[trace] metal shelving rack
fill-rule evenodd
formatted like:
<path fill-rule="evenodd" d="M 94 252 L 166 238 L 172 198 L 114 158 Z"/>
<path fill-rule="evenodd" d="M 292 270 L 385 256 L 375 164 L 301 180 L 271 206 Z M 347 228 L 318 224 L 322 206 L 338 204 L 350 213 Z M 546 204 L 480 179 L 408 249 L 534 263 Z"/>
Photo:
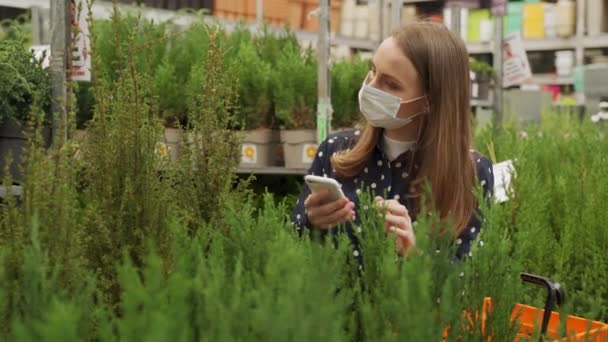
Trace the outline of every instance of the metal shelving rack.
<path fill-rule="evenodd" d="M 307 169 L 290 169 L 282 167 L 266 167 L 262 168 L 239 168 L 237 173 L 242 174 L 250 174 L 271 175 L 275 175 L 279 174 L 284 175 L 306 175 L 308 171 Z"/>
<path fill-rule="evenodd" d="M 118 4 L 118 8 L 124 11 L 139 11 L 144 18 L 160 22 L 172 20 L 175 24 L 185 26 L 199 19 L 196 15 L 184 13 L 177 13 L 176 11 L 122 4 Z M 348 46 L 354 49 L 369 50 L 375 49 L 377 42 L 371 40 L 345 36 L 338 34 L 331 34 L 331 44 Z M 33 7 L 37 7 L 45 9 L 49 9 L 49 0 L 0 0 L 0 6 L 24 9 L 28 9 Z M 109 19 L 111 15 L 113 6 L 111 1 L 95 1 L 92 10 L 94 17 L 100 19 Z M 204 20 L 210 23 L 216 22 L 221 24 L 229 31 L 238 26 L 240 22 L 205 15 Z M 316 42 L 318 39 L 318 33 L 299 30 L 295 30 L 295 35 L 300 41 L 309 42 Z M 245 24 L 251 31 L 255 31 L 259 28 L 259 24 Z M 279 32 L 281 28 L 268 27 L 269 30 Z"/>
<path fill-rule="evenodd" d="M 576 65 L 583 65 L 584 50 L 595 48 L 608 48 L 608 34 L 597 36 L 584 36 L 585 22 L 585 3 L 581 0 L 577 0 L 577 19 L 576 36 L 568 39 L 550 39 L 524 40 L 524 46 L 527 51 L 550 51 L 566 49 L 573 49 L 576 53 Z M 170 10 L 140 7 L 130 5 L 118 4 L 119 8 L 124 11 L 139 11 L 145 18 L 161 22 L 171 20 L 178 25 L 187 25 L 201 18 L 191 14 L 178 13 Z M 326 40 L 329 45 L 336 46 L 347 46 L 354 49 L 373 51 L 379 42 L 369 39 L 364 39 L 344 36 L 339 34 L 327 33 L 330 38 Z M 0 6 L 27 9 L 34 7 L 49 9 L 50 0 L 0 0 Z M 261 169 L 241 169 L 238 173 L 277 174 L 289 174 L 298 175 L 305 174 L 307 170 L 293 170 L 280 167 L 272 167 Z M 574 82 L 573 77 L 558 77 L 554 75 L 537 75 L 533 76 L 532 82 L 540 85 L 553 84 L 568 85 Z M 470 54 L 493 54 L 497 51 L 495 42 L 481 42 L 479 43 L 468 43 L 467 47 Z M 92 9 L 94 17 L 101 19 L 110 19 L 113 4 L 109 1 L 96 1 Z M 294 30 L 296 36 L 300 41 L 318 43 L 322 41 L 318 33 Z M 383 3 L 390 3 L 392 8 L 401 8 L 405 4 L 412 4 L 424 2 L 435 2 L 439 0 L 377 0 Z M 238 22 L 218 18 L 211 16 L 205 16 L 204 21 L 221 23 L 229 31 L 235 28 Z M 258 30 L 262 19 L 263 0 L 257 0 L 258 23 L 245 25 L 252 31 Z M 472 100 L 471 105 L 477 107 L 492 107 L 492 101 L 482 101 Z M 401 10 L 392 12 L 392 23 L 399 23 Z M 280 29 L 269 27 L 270 30 L 280 31 Z M 327 6 L 328 2 L 321 2 Z M 326 68 L 326 64 L 319 67 Z M 388 29 L 384 27 L 383 32 Z"/>
<path fill-rule="evenodd" d="M 583 1 L 577 0 L 577 29 L 576 36 L 564 39 L 544 39 L 524 40 L 524 46 L 527 51 L 552 51 L 569 49 L 577 51 L 577 65 L 582 65 L 584 49 L 608 48 L 608 33 L 597 36 L 588 36 L 584 35 L 585 14 Z M 196 15 L 180 13 L 169 10 L 140 7 L 136 7 L 129 5 L 119 4 L 119 9 L 127 11 L 139 10 L 145 18 L 161 22 L 172 20 L 179 25 L 187 25 L 197 19 Z M 379 42 L 369 39 L 351 37 L 331 33 L 330 38 L 331 45 L 340 46 L 347 46 L 353 49 L 373 51 Z M 49 8 L 49 0 L 0 0 L 0 6 L 27 9 L 32 7 Z M 495 42 L 466 43 L 470 54 L 493 54 L 495 50 Z M 96 1 L 93 7 L 93 13 L 96 18 L 107 19 L 111 16 L 112 6 L 111 1 Z M 300 40 L 306 42 L 318 42 L 318 34 L 314 32 L 295 30 L 296 37 Z M 237 26 L 238 22 L 218 18 L 206 15 L 205 20 L 220 23 L 229 30 Z M 435 2 L 439 0 L 383 0 L 391 2 L 391 6 L 399 8 L 404 4 L 411 4 L 427 2 Z M 258 30 L 259 24 L 245 24 L 252 31 Z M 540 75 L 535 80 L 549 81 L 545 75 Z M 393 19 L 399 19 L 400 11 L 394 11 Z M 279 28 L 269 27 L 270 30 L 280 31 Z M 396 23 L 400 20 L 391 20 Z M 568 81 L 561 78 L 560 81 Z"/>
<path fill-rule="evenodd" d="M 13 185 L 9 187 L 12 196 L 18 197 L 22 195 L 23 190 L 22 186 L 14 185 Z M 1 184 L 0 189 L 0 199 L 3 199 L 7 197 L 7 193 L 8 193 L 7 189 L 8 188 Z"/>

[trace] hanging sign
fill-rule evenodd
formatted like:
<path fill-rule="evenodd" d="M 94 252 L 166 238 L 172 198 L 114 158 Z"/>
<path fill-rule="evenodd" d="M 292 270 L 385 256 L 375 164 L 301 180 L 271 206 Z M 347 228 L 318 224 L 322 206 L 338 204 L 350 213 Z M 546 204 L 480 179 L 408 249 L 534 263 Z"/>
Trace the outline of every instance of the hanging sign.
<path fill-rule="evenodd" d="M 517 31 L 518 32 L 513 32 L 505 36 L 502 47 L 503 55 L 503 87 L 508 87 L 521 84 L 530 79 L 532 75 L 526 52 L 523 46 L 523 42 L 521 36 L 521 32 Z"/>
<path fill-rule="evenodd" d="M 88 6 L 88 2 L 85 0 L 70 0 L 71 26 L 73 42 L 72 59 L 72 80 L 81 81 L 91 81 L 91 70 L 92 66 L 91 59 L 91 53 L 89 32 L 89 28 L 87 20 Z"/>

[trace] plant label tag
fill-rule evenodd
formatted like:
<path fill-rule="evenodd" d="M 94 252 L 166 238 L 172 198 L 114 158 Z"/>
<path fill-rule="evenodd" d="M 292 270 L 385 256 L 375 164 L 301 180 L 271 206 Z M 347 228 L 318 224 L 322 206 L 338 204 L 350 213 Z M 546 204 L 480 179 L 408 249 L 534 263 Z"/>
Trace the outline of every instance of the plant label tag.
<path fill-rule="evenodd" d="M 317 145 L 315 144 L 304 144 L 302 148 L 303 148 L 302 153 L 302 163 L 309 164 L 313 162 L 315 157 L 317 153 Z"/>
<path fill-rule="evenodd" d="M 91 82 L 91 70 L 92 66 L 91 59 L 91 51 L 89 25 L 87 20 L 88 6 L 88 2 L 80 0 L 71 2 L 70 13 L 71 21 L 70 21 L 73 35 L 72 68 L 72 80 Z"/>
<path fill-rule="evenodd" d="M 512 160 L 507 160 L 493 165 L 494 183 L 494 195 L 496 203 L 503 203 L 509 201 L 509 193 L 511 189 L 511 182 L 512 178 L 515 174 L 515 170 L 514 165 Z"/>
<path fill-rule="evenodd" d="M 479 95 L 479 87 L 478 83 L 474 82 L 472 84 L 472 89 L 471 94 L 473 98 L 477 98 Z"/>
<path fill-rule="evenodd" d="M 241 163 L 249 164 L 253 164 L 257 163 L 257 146 L 252 144 L 245 144 L 242 146 L 241 153 Z"/>
<path fill-rule="evenodd" d="M 47 69 L 50 65 L 50 45 L 33 45 L 30 49 L 34 54 L 35 58 L 39 60 L 44 56 L 46 57 L 42 60 L 42 67 Z"/>

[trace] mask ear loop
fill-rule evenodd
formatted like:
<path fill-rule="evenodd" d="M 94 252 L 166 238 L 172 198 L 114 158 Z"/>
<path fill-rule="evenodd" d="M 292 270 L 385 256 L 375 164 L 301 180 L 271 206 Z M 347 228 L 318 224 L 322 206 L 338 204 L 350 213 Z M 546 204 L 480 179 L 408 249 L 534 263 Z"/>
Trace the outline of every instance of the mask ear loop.
<path fill-rule="evenodd" d="M 410 163 L 410 165 L 409 174 L 412 175 L 412 173 L 415 162 L 416 151 L 418 150 L 418 146 L 420 146 L 420 140 L 424 127 L 426 124 L 426 120 L 424 120 L 425 114 L 428 114 L 430 111 L 430 106 L 428 101 L 428 97 L 424 94 L 426 105 L 425 111 L 421 112 L 422 113 L 421 117 L 423 121 L 419 126 L 416 142 L 412 155 L 412 163 Z"/>
<path fill-rule="evenodd" d="M 409 168 L 408 174 L 410 175 L 410 184 L 414 177 L 414 166 L 416 163 L 416 155 L 418 148 L 423 129 L 425 128 L 426 122 L 424 119 L 425 116 L 423 114 L 422 119 L 424 120 L 419 126 L 418 132 L 416 140 L 416 144 L 412 152 L 412 156 L 411 161 Z M 419 197 L 419 194 L 412 194 L 411 188 L 411 184 L 406 195 L 408 207 L 408 211 L 411 211 L 413 207 L 412 199 Z M 428 100 L 428 96 L 427 98 L 425 94 L 426 103 L 427 107 L 425 113 L 426 114 L 430 113 L 430 108 Z"/>

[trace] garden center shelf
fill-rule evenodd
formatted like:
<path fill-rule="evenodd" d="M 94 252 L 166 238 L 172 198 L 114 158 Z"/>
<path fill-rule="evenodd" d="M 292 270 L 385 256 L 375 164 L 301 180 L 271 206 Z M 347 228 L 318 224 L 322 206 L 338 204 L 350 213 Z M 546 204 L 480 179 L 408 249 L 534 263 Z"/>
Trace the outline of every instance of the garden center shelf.
<path fill-rule="evenodd" d="M 237 173 L 242 174 L 250 174 L 271 175 L 306 175 L 309 170 L 303 169 L 293 169 L 282 167 L 266 167 L 264 168 L 239 168 Z"/>
<path fill-rule="evenodd" d="M 11 192 L 13 196 L 20 196 L 22 193 L 22 188 L 21 186 L 13 185 L 9 188 L 11 188 Z M 7 193 L 7 187 L 3 186 L 0 186 L 0 198 L 5 198 Z"/>
<path fill-rule="evenodd" d="M 581 40 L 574 38 L 536 39 L 527 39 L 523 41 L 524 47 L 527 51 L 550 51 L 576 49 L 581 44 L 585 49 L 602 48 L 608 48 L 608 34 L 601 34 L 603 35 L 591 36 L 586 36 Z M 479 42 L 477 43 L 467 43 L 467 47 L 470 54 L 489 54 L 493 53 L 494 46 L 494 42 Z"/>
<path fill-rule="evenodd" d="M 179 26 L 186 26 L 196 21 L 199 17 L 193 14 L 179 13 L 175 11 L 145 7 L 137 7 L 132 5 L 122 4 L 118 4 L 118 8 L 123 11 L 136 10 L 141 12 L 142 17 L 159 22 L 171 21 Z M 344 45 L 354 49 L 367 50 L 374 50 L 378 43 L 371 40 L 332 34 L 331 41 L 333 45 Z M 0 0 L 0 6 L 27 9 L 32 7 L 49 8 L 49 0 Z M 95 1 L 92 9 L 93 17 L 100 19 L 109 19 L 112 13 L 113 5 L 111 1 Z M 205 20 L 211 23 L 216 22 L 220 24 L 229 31 L 238 26 L 239 22 L 210 16 L 204 16 Z M 317 42 L 318 34 L 315 32 L 294 30 L 296 37 L 301 41 Z M 255 24 L 244 24 L 252 31 L 258 30 L 258 26 Z M 269 30 L 279 32 L 284 29 L 277 27 L 269 27 Z"/>
<path fill-rule="evenodd" d="M 471 99 L 470 102 L 470 106 L 473 107 L 492 107 L 493 103 L 492 100 L 485 100 Z"/>
<path fill-rule="evenodd" d="M 608 48 L 608 33 L 596 36 L 584 36 L 582 40 L 575 37 L 570 38 L 532 39 L 524 40 L 524 48 L 529 51 L 550 51 L 568 49 L 575 49 L 580 46 L 585 49 L 600 48 Z M 190 14 L 180 13 L 170 10 L 131 6 L 133 5 L 119 4 L 119 8 L 123 10 L 136 9 L 141 11 L 143 17 L 160 22 L 170 20 L 179 25 L 187 25 L 196 20 L 197 16 Z M 337 34 L 331 34 L 331 41 L 333 45 L 340 45 L 362 50 L 374 50 L 378 42 L 371 39 L 350 37 Z M 49 0 L 0 0 L 0 6 L 26 9 L 33 7 L 49 8 Z M 95 1 L 92 13 L 96 18 L 105 19 L 110 17 L 113 4 L 109 1 Z M 466 43 L 470 54 L 492 54 L 494 42 L 478 42 L 476 43 Z M 295 34 L 300 41 L 316 42 L 318 34 L 314 32 L 296 30 Z M 233 29 L 239 23 L 235 21 L 217 18 L 212 16 L 204 16 L 207 21 L 221 23 L 228 30 Z M 404 0 L 403 3 L 430 2 L 438 0 Z M 257 29 L 257 24 L 246 24 L 249 29 L 253 31 Z M 280 32 L 281 28 L 269 28 Z"/>
<path fill-rule="evenodd" d="M 535 74 L 532 78 L 532 83 L 539 85 L 574 85 L 574 77 L 570 76 L 566 76 L 562 77 L 555 74 Z"/>

